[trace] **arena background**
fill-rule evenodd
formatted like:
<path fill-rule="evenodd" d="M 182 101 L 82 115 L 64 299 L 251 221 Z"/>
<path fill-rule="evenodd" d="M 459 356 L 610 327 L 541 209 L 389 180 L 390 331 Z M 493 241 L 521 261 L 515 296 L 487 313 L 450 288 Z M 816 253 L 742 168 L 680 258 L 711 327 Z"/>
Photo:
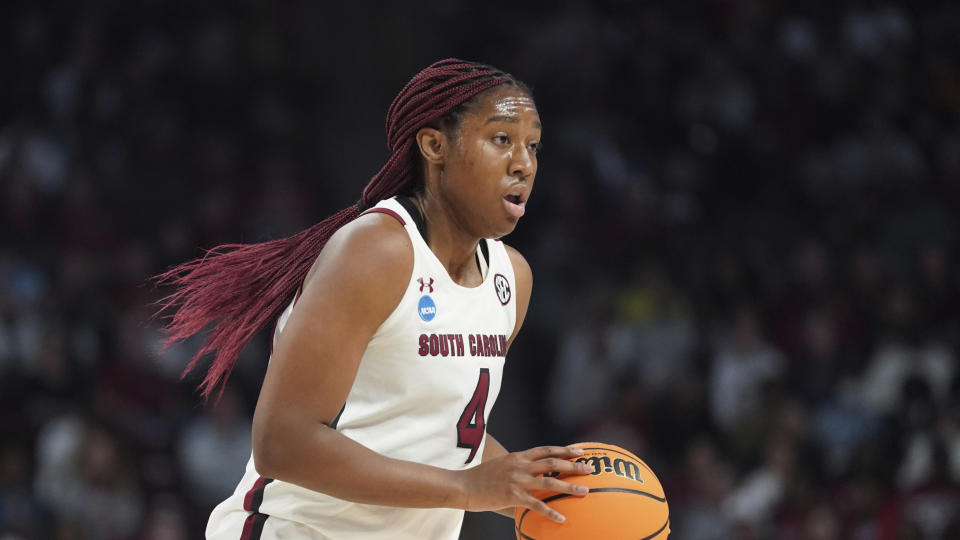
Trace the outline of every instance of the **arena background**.
<path fill-rule="evenodd" d="M 159 294 L 147 278 L 220 243 L 260 241 L 287 235 L 351 203 L 388 155 L 382 123 L 390 100 L 411 75 L 436 59 L 453 56 L 493 63 L 532 84 L 545 128 L 540 170 L 527 215 L 507 241 L 524 252 L 535 272 L 534 294 L 525 328 L 509 355 L 503 390 L 487 427 L 510 449 L 595 439 L 629 447 L 651 464 L 666 487 L 676 539 L 960 539 L 960 283 L 957 271 L 960 194 L 960 4 L 953 2 L 766 2 L 761 0 L 441 3 L 285 2 L 204 3 L 136 1 L 2 3 L 0 16 L 0 539 L 171 539 L 200 537 L 209 509 L 234 488 L 249 453 L 249 421 L 267 358 L 266 338 L 249 345 L 219 405 L 204 406 L 181 371 L 198 344 L 191 340 L 158 355 L 162 334 L 149 316 Z M 468 514 L 463 539 L 510 538 L 512 523 L 501 516 Z"/>

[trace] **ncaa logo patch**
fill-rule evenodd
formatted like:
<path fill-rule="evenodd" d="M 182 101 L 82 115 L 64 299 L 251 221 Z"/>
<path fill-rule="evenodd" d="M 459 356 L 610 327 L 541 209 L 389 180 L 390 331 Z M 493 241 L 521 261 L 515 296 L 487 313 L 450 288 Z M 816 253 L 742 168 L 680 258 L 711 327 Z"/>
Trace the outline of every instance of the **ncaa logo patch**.
<path fill-rule="evenodd" d="M 423 321 L 428 322 L 432 320 L 436 315 L 436 305 L 433 299 L 428 295 L 422 295 L 418 304 L 418 315 Z"/>
<path fill-rule="evenodd" d="M 502 305 L 506 305 L 511 299 L 511 289 L 508 280 L 502 275 L 498 273 L 494 277 L 494 284 L 497 296 Z"/>

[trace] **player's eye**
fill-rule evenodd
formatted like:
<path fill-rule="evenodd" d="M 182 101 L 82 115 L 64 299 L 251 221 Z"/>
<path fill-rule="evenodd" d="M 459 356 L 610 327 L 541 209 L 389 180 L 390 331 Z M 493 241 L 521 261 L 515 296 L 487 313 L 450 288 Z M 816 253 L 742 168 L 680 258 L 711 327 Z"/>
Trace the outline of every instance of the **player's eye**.
<path fill-rule="evenodd" d="M 530 143 L 530 148 L 531 152 L 535 153 L 535 154 L 540 152 L 541 150 L 542 152 L 543 144 L 540 142 Z"/>
<path fill-rule="evenodd" d="M 504 145 L 506 145 L 510 143 L 509 137 L 503 134 L 499 134 L 494 136 L 492 140 L 497 144 Z"/>

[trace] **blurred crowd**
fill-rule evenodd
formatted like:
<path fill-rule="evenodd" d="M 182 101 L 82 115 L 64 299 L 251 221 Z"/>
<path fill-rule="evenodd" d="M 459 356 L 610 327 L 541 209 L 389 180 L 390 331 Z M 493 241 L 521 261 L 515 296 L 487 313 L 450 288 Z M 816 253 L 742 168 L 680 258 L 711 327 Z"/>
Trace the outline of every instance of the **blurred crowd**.
<path fill-rule="evenodd" d="M 221 400 L 203 404 L 194 390 L 198 375 L 179 376 L 199 344 L 193 339 L 165 350 L 153 303 L 163 294 L 148 278 L 219 243 L 260 241 L 292 233 L 351 203 L 388 155 L 381 127 L 388 103 L 411 74 L 440 57 L 455 56 L 493 63 L 531 84 L 543 119 L 545 148 L 528 214 L 508 241 L 526 254 L 536 284 L 526 326 L 512 349 L 489 429 L 511 449 L 588 440 L 621 444 L 643 457 L 665 484 L 675 539 L 960 539 L 960 227 L 960 4 L 949 2 L 806 2 L 795 5 L 757 0 L 717 0 L 699 3 L 618 1 L 466 5 L 448 3 L 414 11 L 394 2 L 374 9 L 361 3 L 242 3 L 227 9 L 147 0 L 89 4 L 48 2 L 0 7 L 0 539 L 174 539 L 199 537 L 211 507 L 233 490 L 250 453 L 249 423 L 269 349 L 264 335 L 249 344 Z M 468 515 L 462 538 L 511 537 L 508 520 Z"/>

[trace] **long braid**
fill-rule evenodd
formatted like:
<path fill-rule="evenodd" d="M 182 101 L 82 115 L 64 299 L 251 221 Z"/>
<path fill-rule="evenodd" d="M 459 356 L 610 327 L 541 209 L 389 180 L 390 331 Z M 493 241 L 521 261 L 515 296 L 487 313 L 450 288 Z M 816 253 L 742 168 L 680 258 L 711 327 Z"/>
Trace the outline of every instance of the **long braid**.
<path fill-rule="evenodd" d="M 209 328 L 209 334 L 182 374 L 188 374 L 203 356 L 214 352 L 214 359 L 199 387 L 204 399 L 208 399 L 213 390 L 219 388 L 219 395 L 245 344 L 279 315 L 301 285 L 313 263 L 330 237 L 340 228 L 359 216 L 362 210 L 408 189 L 417 183 L 418 159 L 414 135 L 421 128 L 442 120 L 484 90 L 503 84 L 509 84 L 528 91 L 524 85 L 507 74 L 485 65 L 454 59 L 447 59 L 433 64 L 414 76 L 403 88 L 390 105 L 386 121 L 387 140 L 392 153 L 386 164 L 366 185 L 359 204 L 351 206 L 290 237 L 257 244 L 231 244 L 214 247 L 203 257 L 181 264 L 153 278 L 157 284 L 175 286 L 175 291 L 158 302 L 158 314 L 173 310 L 166 324 L 166 347 Z"/>

